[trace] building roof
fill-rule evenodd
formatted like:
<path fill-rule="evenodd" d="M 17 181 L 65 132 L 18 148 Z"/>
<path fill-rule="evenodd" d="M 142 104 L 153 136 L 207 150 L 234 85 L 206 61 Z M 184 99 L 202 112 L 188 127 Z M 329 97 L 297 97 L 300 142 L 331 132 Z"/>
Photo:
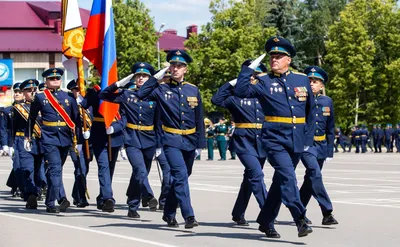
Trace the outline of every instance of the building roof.
<path fill-rule="evenodd" d="M 44 28 L 48 27 L 32 9 L 27 2 L 7 2 L 9 1 L 3 2 L 3 0 L 0 4 L 0 29 L 7 28 Z"/>
<path fill-rule="evenodd" d="M 57 33 L 52 32 L 48 30 L 0 30 L 0 37 L 2 37 L 2 42 L 0 42 L 0 52 L 57 52 L 61 52 L 61 45 L 62 43 L 61 36 Z"/>
<path fill-rule="evenodd" d="M 177 49 L 185 49 L 184 44 L 184 43 L 186 40 L 186 38 L 184 37 L 169 33 L 163 32 L 159 40 L 160 44 L 160 49 L 166 51 Z"/>

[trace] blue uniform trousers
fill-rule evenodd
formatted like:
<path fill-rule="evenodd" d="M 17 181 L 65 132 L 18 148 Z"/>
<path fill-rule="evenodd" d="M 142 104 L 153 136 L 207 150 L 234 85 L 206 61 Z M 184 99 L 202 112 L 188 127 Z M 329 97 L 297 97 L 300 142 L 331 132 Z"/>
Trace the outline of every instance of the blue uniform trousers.
<path fill-rule="evenodd" d="M 14 192 L 18 187 L 18 186 L 15 174 L 13 169 L 11 169 L 9 176 L 7 180 L 6 185 L 12 189 Z"/>
<path fill-rule="evenodd" d="M 18 186 L 21 193 L 23 193 L 24 189 L 24 183 L 23 174 L 21 171 L 20 163 L 19 158 L 19 151 L 14 143 L 14 154 L 12 158 L 13 162 L 13 167 L 14 173 L 16 180 Z"/>
<path fill-rule="evenodd" d="M 105 143 L 98 143 L 100 144 L 93 143 L 92 146 L 94 155 L 96 159 L 98 168 L 98 176 L 100 189 L 99 194 L 96 199 L 97 206 L 102 206 L 104 201 L 110 199 L 114 201 L 112 187 L 112 175 L 114 171 L 115 167 L 115 163 L 118 156 L 119 147 L 115 147 L 111 148 L 111 155 L 113 160 L 109 161 L 108 147 L 103 144 Z"/>
<path fill-rule="evenodd" d="M 148 175 L 148 167 L 151 167 L 151 163 L 155 152 L 156 147 L 155 146 L 145 149 L 141 149 L 134 147 L 127 146 L 126 151 L 129 161 L 132 167 L 132 173 L 129 185 L 127 191 L 127 198 L 128 196 L 127 203 L 130 210 L 137 211 L 144 190 L 144 185 Z"/>
<path fill-rule="evenodd" d="M 362 153 L 366 153 L 367 151 L 367 140 L 362 140 L 360 141 L 361 143 L 361 149 Z"/>
<path fill-rule="evenodd" d="M 301 160 L 305 167 L 306 167 L 306 171 L 303 184 L 300 190 L 300 198 L 305 208 L 308 204 L 312 194 L 316 200 L 317 200 L 322 211 L 323 215 L 329 215 L 333 210 L 331 201 L 328 195 L 323 183 L 321 170 L 325 159 L 317 159 L 313 154 L 305 152 L 302 156 Z"/>
<path fill-rule="evenodd" d="M 78 203 L 83 202 L 87 202 L 87 199 L 85 195 L 85 189 L 87 184 L 86 177 L 89 171 L 89 167 L 90 159 L 85 158 L 85 154 L 81 152 L 79 157 L 79 161 L 78 162 L 78 157 L 74 150 L 71 148 L 69 152 L 70 154 L 71 160 L 73 161 L 74 165 L 74 175 L 75 179 L 72 191 L 72 196 L 75 202 Z M 81 168 L 78 167 L 80 166 Z"/>
<path fill-rule="evenodd" d="M 261 210 L 267 197 L 267 193 L 266 186 L 264 182 L 264 176 L 263 169 L 266 158 L 259 158 L 255 156 L 251 155 L 243 154 L 238 154 L 239 159 L 245 167 L 243 178 L 239 192 L 232 213 L 233 218 L 240 219 L 245 219 L 245 212 L 249 202 L 252 193 L 253 193 L 259 205 Z"/>
<path fill-rule="evenodd" d="M 297 186 L 297 181 L 295 172 L 295 168 L 299 161 L 302 153 L 289 152 L 283 147 L 276 146 L 274 150 L 269 150 L 267 154 L 269 162 L 275 170 L 272 183 L 266 200 L 262 209 L 257 219 L 257 222 L 264 227 L 273 227 L 274 221 L 277 216 L 278 215 L 281 203 L 282 203 L 289 209 L 294 220 L 296 222 L 305 215 L 306 210 L 301 202 L 299 190 Z"/>
<path fill-rule="evenodd" d="M 162 152 L 159 157 L 156 158 L 158 161 L 162 171 L 162 182 L 161 191 L 159 199 L 159 205 L 165 206 L 166 199 L 170 190 L 172 182 L 171 173 L 171 169 L 165 155 L 165 152 Z"/>
<path fill-rule="evenodd" d="M 44 160 L 42 158 L 42 160 L 39 173 L 40 175 L 41 184 L 41 188 L 43 188 L 48 185 L 47 184 L 46 173 Z M 43 155 L 42 156 L 43 158 Z"/>
<path fill-rule="evenodd" d="M 45 203 L 47 207 L 55 207 L 55 202 L 56 198 L 60 203 L 61 198 L 66 198 L 65 192 L 62 180 L 62 167 L 67 157 L 70 146 L 62 147 L 43 143 L 44 154 L 45 164 L 47 167 L 47 172 L 46 174 L 48 186 L 48 190 Z"/>
<path fill-rule="evenodd" d="M 387 139 L 385 139 L 385 146 L 387 150 L 387 152 L 392 150 L 391 142 L 389 138 L 389 140 Z"/>
<path fill-rule="evenodd" d="M 164 149 L 167 160 L 171 168 L 171 172 L 172 182 L 171 187 L 166 200 L 164 210 L 164 216 L 170 218 L 174 218 L 176 214 L 176 210 L 179 203 L 182 215 L 185 220 L 189 217 L 194 216 L 194 212 L 191 205 L 190 194 L 188 179 L 191 173 L 195 157 L 195 150 L 187 151 L 177 148 L 169 146 L 164 146 Z"/>

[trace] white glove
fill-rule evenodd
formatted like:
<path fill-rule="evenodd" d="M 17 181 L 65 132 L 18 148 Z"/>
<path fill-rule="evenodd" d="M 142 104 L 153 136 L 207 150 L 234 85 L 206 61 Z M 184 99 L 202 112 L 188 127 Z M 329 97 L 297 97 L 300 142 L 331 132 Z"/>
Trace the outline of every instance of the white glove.
<path fill-rule="evenodd" d="M 117 87 L 119 88 L 123 87 L 130 82 L 130 81 L 134 74 L 131 74 L 121 80 L 116 82 Z"/>
<path fill-rule="evenodd" d="M 234 79 L 228 82 L 233 86 L 235 86 L 237 82 L 237 79 Z"/>
<path fill-rule="evenodd" d="M 128 159 L 127 156 L 126 151 L 123 147 L 120 151 L 121 157 L 123 160 L 127 160 Z"/>
<path fill-rule="evenodd" d="M 110 126 L 110 127 L 106 129 L 107 136 L 108 135 L 110 135 L 114 133 L 114 129 L 113 126 Z"/>
<path fill-rule="evenodd" d="M 80 153 L 82 152 L 82 144 L 77 144 L 76 148 L 79 154 Z"/>
<path fill-rule="evenodd" d="M 202 149 L 196 149 L 195 152 L 195 158 L 197 158 L 201 153 Z"/>
<path fill-rule="evenodd" d="M 7 145 L 3 145 L 5 146 L 2 146 L 2 150 L 9 155 L 9 147 Z"/>
<path fill-rule="evenodd" d="M 308 151 L 309 147 L 310 146 L 304 146 L 304 151 Z"/>
<path fill-rule="evenodd" d="M 156 74 L 154 76 L 157 80 L 161 80 L 164 76 L 169 67 L 169 66 L 161 70 Z"/>
<path fill-rule="evenodd" d="M 254 70 L 258 67 L 261 62 L 266 55 L 265 53 L 263 54 L 253 61 L 249 66 L 249 68 L 253 69 Z"/>
<path fill-rule="evenodd" d="M 32 148 L 32 143 L 29 141 L 28 140 L 24 140 L 24 148 L 27 152 L 31 152 Z"/>
<path fill-rule="evenodd" d="M 86 140 L 90 138 L 90 131 L 88 130 L 86 131 L 84 131 L 83 134 L 84 139 Z"/>
<path fill-rule="evenodd" d="M 159 157 L 160 156 L 162 152 L 162 148 L 156 148 L 155 157 Z"/>
<path fill-rule="evenodd" d="M 80 105 L 84 98 L 83 99 L 82 95 L 79 94 L 76 100 L 78 105 Z"/>
<path fill-rule="evenodd" d="M 10 146 L 9 151 L 8 153 L 10 157 L 13 157 L 14 152 L 14 148 L 12 146 L 11 148 Z"/>
<path fill-rule="evenodd" d="M 328 162 L 333 160 L 333 157 L 327 157 L 325 161 Z"/>

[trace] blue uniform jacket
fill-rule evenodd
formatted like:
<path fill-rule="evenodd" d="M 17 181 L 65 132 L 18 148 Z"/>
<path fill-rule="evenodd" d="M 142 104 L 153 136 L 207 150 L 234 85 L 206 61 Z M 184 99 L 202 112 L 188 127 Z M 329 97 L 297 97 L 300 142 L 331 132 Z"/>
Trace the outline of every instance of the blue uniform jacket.
<path fill-rule="evenodd" d="M 60 115 L 51 105 L 43 92 L 37 92 L 31 105 L 28 125 L 25 132 L 25 136 L 30 138 L 29 133 L 33 133 L 33 128 L 39 112 L 41 112 L 41 120 L 44 122 L 64 122 L 63 118 Z M 40 139 L 42 144 L 49 144 L 64 147 L 72 145 L 73 137 L 72 130 L 67 126 L 46 126 L 46 124 L 42 124 L 41 133 L 41 137 Z M 58 89 L 56 90 L 52 90 L 53 95 L 65 110 L 75 124 L 75 132 L 79 142 L 82 137 L 81 128 L 81 124 L 78 107 L 75 99 L 62 90 Z"/>
<path fill-rule="evenodd" d="M 384 134 L 385 135 L 385 139 L 386 141 L 391 140 L 391 139 L 393 135 L 394 130 L 391 128 L 389 129 L 385 129 Z"/>
<path fill-rule="evenodd" d="M 313 144 L 306 152 L 312 153 L 314 155 L 319 159 L 325 159 L 328 157 L 333 157 L 335 135 L 334 116 L 333 102 L 331 98 L 327 96 L 321 95 L 317 95 L 315 98 L 316 103 L 316 107 L 315 111 L 316 121 L 315 123 L 316 127 L 314 136 L 317 138 L 325 135 L 325 140 L 319 141 L 314 140 Z"/>
<path fill-rule="evenodd" d="M 92 145 L 101 145 L 108 146 L 108 136 L 106 133 L 106 129 L 103 116 L 99 112 L 100 103 L 99 94 L 101 93 L 92 88 L 88 88 L 85 96 L 83 100 L 80 104 L 84 109 L 89 109 L 91 106 L 94 120 L 93 119 L 91 130 L 91 134 L 89 140 Z M 111 147 L 121 147 L 124 143 L 124 135 L 123 130 L 125 126 L 123 120 L 114 121 L 111 126 L 114 128 L 114 132 L 111 136 Z M 98 122 L 98 119 L 103 120 Z"/>
<path fill-rule="evenodd" d="M 240 128 L 240 123 L 254 123 L 262 125 L 264 121 L 264 115 L 261 106 L 256 98 L 245 98 L 243 99 L 233 95 L 234 87 L 227 83 L 225 83 L 216 93 L 212 98 L 212 103 L 220 107 L 228 109 L 232 115 L 236 126 L 233 135 L 233 140 L 236 154 L 247 154 L 262 158 L 266 157 L 265 149 L 262 146 L 262 128 Z"/>
<path fill-rule="evenodd" d="M 384 133 L 383 129 L 379 128 L 377 129 L 378 133 L 378 138 L 381 139 L 384 137 Z"/>
<path fill-rule="evenodd" d="M 160 108 L 160 116 L 163 126 L 173 129 L 177 131 L 195 129 L 195 133 L 186 135 L 177 134 L 164 131 L 164 134 L 162 138 L 162 144 L 165 145 L 178 148 L 182 150 L 190 151 L 196 149 L 205 148 L 206 144 L 205 135 L 204 117 L 202 101 L 200 93 L 196 86 L 185 81 L 178 83 L 170 79 L 169 83 L 158 83 L 154 77 L 152 77 L 138 90 L 138 97 L 141 99 L 147 98 L 151 100 L 156 100 Z"/>
<path fill-rule="evenodd" d="M 12 113 L 12 106 L 8 106 L 8 107 L 3 108 L 1 115 L 2 121 L 0 126 L 1 138 L 1 145 L 3 146 L 7 146 L 11 147 L 13 146 L 12 127 L 12 120 L 13 122 Z"/>
<path fill-rule="evenodd" d="M 125 131 L 125 146 L 131 146 L 144 149 L 155 146 L 160 148 L 162 147 L 159 136 L 161 132 L 160 127 L 159 113 L 157 111 L 157 102 L 145 99 L 139 99 L 137 96 L 137 89 L 119 89 L 115 83 L 104 89 L 99 95 L 99 98 L 107 101 L 120 104 L 120 110 L 127 124 Z M 134 129 L 129 127 L 131 124 L 139 126 L 153 126 L 153 130 L 142 130 Z M 118 93 L 114 92 L 118 90 Z"/>
<path fill-rule="evenodd" d="M 235 89 L 235 95 L 241 98 L 257 98 L 261 104 L 265 116 L 295 118 L 305 118 L 305 123 L 301 124 L 297 123 L 285 123 L 269 122 L 265 121 L 263 127 L 263 143 L 267 149 L 280 151 L 282 146 L 294 153 L 302 153 L 305 146 L 312 146 L 315 127 L 315 113 L 314 115 L 315 104 L 313 95 L 308 78 L 306 75 L 289 71 L 281 75 L 269 74 L 263 74 L 255 78 L 259 81 L 255 84 L 250 84 L 250 78 L 255 71 L 244 65 L 238 77 Z"/>

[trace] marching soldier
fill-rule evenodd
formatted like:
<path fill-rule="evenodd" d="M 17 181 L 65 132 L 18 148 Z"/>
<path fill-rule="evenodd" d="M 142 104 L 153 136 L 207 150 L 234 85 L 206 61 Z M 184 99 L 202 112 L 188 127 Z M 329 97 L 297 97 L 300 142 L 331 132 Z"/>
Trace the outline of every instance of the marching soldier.
<path fill-rule="evenodd" d="M 362 125 L 362 127 L 360 131 L 360 135 L 361 149 L 362 153 L 366 153 L 367 151 L 367 144 L 369 133 L 365 125 Z"/>
<path fill-rule="evenodd" d="M 14 140 L 15 146 L 18 150 L 18 154 L 19 158 L 23 182 L 24 194 L 24 201 L 26 201 L 26 209 L 37 209 L 37 202 L 42 186 L 42 182 L 40 178 L 40 171 L 42 163 L 42 149 L 39 140 L 41 136 L 41 127 L 38 119 L 34 125 L 33 132 L 30 136 L 32 136 L 30 150 L 25 150 L 24 144 L 25 134 L 27 126 L 27 122 L 29 119 L 29 114 L 35 90 L 39 83 L 36 79 L 28 79 L 21 83 L 20 88 L 24 95 L 25 101 L 14 105 L 13 114 L 14 118 L 13 120 Z"/>
<path fill-rule="evenodd" d="M 99 185 L 100 189 L 99 194 L 96 198 L 97 209 L 110 213 L 114 211 L 115 200 L 113 196 L 112 185 L 112 179 L 119 151 L 124 142 L 123 126 L 126 126 L 118 113 L 115 119 L 109 128 L 105 127 L 104 117 L 99 113 L 100 103 L 99 95 L 101 91 L 100 85 L 95 85 L 91 88 L 88 88 L 85 96 L 82 101 L 78 99 L 78 101 L 83 109 L 92 109 L 93 119 L 89 141 L 92 146 L 95 159 L 96 159 L 98 170 Z"/>
<path fill-rule="evenodd" d="M 171 227 L 178 227 L 176 216 L 177 205 L 179 204 L 185 223 L 185 228 L 192 228 L 198 226 L 191 203 L 188 179 L 192 171 L 192 167 L 196 156 L 200 155 L 202 148 L 205 148 L 205 138 L 203 109 L 201 97 L 199 90 L 196 86 L 185 81 L 184 77 L 187 70 L 187 66 L 193 59 L 183 50 L 171 50 L 167 56 L 167 60 L 170 64 L 171 79 L 166 83 L 158 83 L 156 78 L 152 77 L 140 89 L 138 93 L 139 100 L 147 97 L 151 100 L 156 100 L 159 104 L 164 133 L 162 138 L 163 146 L 167 160 L 171 167 L 171 174 L 173 183 L 165 204 L 163 220 Z M 155 77 L 162 77 L 159 71 Z M 157 151 L 161 152 L 161 148 Z"/>
<path fill-rule="evenodd" d="M 42 121 L 42 125 L 40 141 L 44 151 L 44 157 L 46 165 L 48 166 L 46 175 L 48 183 L 48 189 L 45 202 L 46 206 L 46 211 L 50 213 L 56 213 L 66 211 L 70 204 L 66 197 L 62 180 L 62 168 L 68 155 L 68 151 L 77 135 L 81 136 L 80 129 L 80 122 L 79 113 L 76 101 L 73 97 L 69 96 L 67 92 L 60 90 L 61 82 L 61 78 L 64 72 L 58 68 L 52 68 L 43 72 L 42 75 L 44 77 L 47 88 L 41 93 L 36 94 L 30 108 L 29 118 L 25 134 L 24 148 L 28 151 L 32 151 L 34 147 L 32 143 L 35 133 L 34 128 L 39 112 L 41 113 Z M 58 210 L 55 206 L 55 200 L 58 200 L 60 206 Z M 84 133 L 84 137 L 90 134 Z"/>
<path fill-rule="evenodd" d="M 399 153 L 400 151 L 400 142 L 399 144 L 400 138 L 400 124 L 398 124 L 400 123 L 396 124 L 396 128 L 393 133 L 393 140 L 394 138 L 396 148 L 396 152 Z"/>
<path fill-rule="evenodd" d="M 20 88 L 21 83 L 18 82 L 13 85 L 14 101 L 12 105 L 7 107 L 3 108 L 1 115 L 2 121 L 0 132 L 1 132 L 1 144 L 3 149 L 13 161 L 13 167 L 11 172 L 7 181 L 7 185 L 11 188 L 11 193 L 13 197 L 18 196 L 18 189 L 19 187 L 20 196 L 23 197 L 23 181 L 18 152 L 14 147 L 14 132 L 12 128 L 13 126 L 13 117 L 12 115 L 13 105 L 20 103 L 24 101 L 24 97 L 22 92 Z"/>
<path fill-rule="evenodd" d="M 262 125 L 264 121 L 264 116 L 263 111 L 258 99 L 254 98 L 246 98 L 242 99 L 233 95 L 234 87 L 228 82 L 223 85 L 212 98 L 212 103 L 218 106 L 228 109 L 234 118 L 236 125 L 235 132 L 231 138 L 234 143 L 236 152 L 245 169 L 240 189 L 232 213 L 232 220 L 239 225 L 249 226 L 245 218 L 245 212 L 252 193 L 253 193 L 261 210 L 267 197 L 266 186 L 264 182 L 264 176 L 263 169 L 266 159 L 266 153 L 262 146 Z M 268 70 L 262 62 L 259 67 L 253 73 L 260 75 Z M 255 75 L 251 77 L 252 83 L 257 83 Z M 250 65 L 251 60 L 246 60 L 243 65 Z"/>
<path fill-rule="evenodd" d="M 387 153 L 393 152 L 392 149 L 392 143 L 393 133 L 392 124 L 388 123 L 387 124 L 386 128 L 384 132 L 385 144 L 387 151 Z"/>
<path fill-rule="evenodd" d="M 342 148 L 344 153 L 345 151 L 346 153 L 345 145 L 343 143 L 343 136 L 340 128 L 338 126 L 335 131 L 335 136 L 336 140 L 335 147 L 335 152 L 339 152 L 338 148 L 339 144 Z"/>
<path fill-rule="evenodd" d="M 226 119 L 223 117 L 219 119 L 219 124 L 218 122 L 215 126 L 215 129 L 217 145 L 219 151 L 220 157 L 219 161 L 225 161 L 226 159 L 226 143 L 227 143 L 226 139 L 225 135 L 226 136 L 228 130 L 226 124 Z"/>
<path fill-rule="evenodd" d="M 378 153 L 378 133 L 377 124 L 373 124 L 373 128 L 370 133 L 370 134 L 373 139 L 374 149 L 374 153 Z"/>
<path fill-rule="evenodd" d="M 381 150 L 382 146 L 383 140 L 385 133 L 384 135 L 384 131 L 381 127 L 381 124 L 378 124 L 377 127 L 378 129 L 377 130 L 378 134 L 377 139 L 377 146 L 380 154 L 381 152 L 382 154 L 382 148 Z"/>
<path fill-rule="evenodd" d="M 289 41 L 281 37 L 272 37 L 266 42 L 265 49 L 270 55 L 270 64 L 272 72 L 267 75 L 255 76 L 259 83 L 251 84 L 251 78 L 255 68 L 243 66 L 237 80 L 235 95 L 244 98 L 250 98 L 257 97 L 265 115 L 265 121 L 263 125 L 263 145 L 266 149 L 268 161 L 275 170 L 271 187 L 264 206 L 259 215 L 257 221 L 260 225 L 259 230 L 271 238 L 280 238 L 279 234 L 273 226 L 282 201 L 288 207 L 297 226 L 299 238 L 306 236 L 313 231 L 305 222 L 305 214 L 306 210 L 301 202 L 294 168 L 299 162 L 302 152 L 307 150 L 313 143 L 314 128 L 315 122 L 314 114 L 315 104 L 309 81 L 306 75 L 294 72 L 288 69 L 292 58 L 296 55 L 296 51 Z"/>
<path fill-rule="evenodd" d="M 300 190 L 300 195 L 301 201 L 306 208 L 307 206 L 312 195 L 313 195 L 318 202 L 323 215 L 322 225 L 329 225 L 338 224 L 332 213 L 333 210 L 332 203 L 327 193 L 322 180 L 322 174 L 321 172 L 324 162 L 333 159 L 333 150 L 335 135 L 333 102 L 330 97 L 322 95 L 321 91 L 328 81 L 328 75 L 324 70 L 316 66 L 310 66 L 305 69 L 305 74 L 309 76 L 311 88 L 315 98 L 316 106 L 315 117 L 316 115 L 316 127 L 313 144 L 308 150 L 303 152 L 301 159 L 302 162 L 306 168 L 306 172 L 303 184 Z M 310 220 L 306 218 L 307 224 L 311 224 Z"/>
<path fill-rule="evenodd" d="M 215 132 L 213 124 L 211 120 L 207 118 L 205 119 L 205 123 L 206 131 L 205 129 L 207 142 L 208 157 L 207 161 L 212 161 L 214 156 L 214 140 Z"/>
<path fill-rule="evenodd" d="M 71 147 L 69 151 L 70 157 L 74 164 L 74 171 L 75 179 L 72 192 L 73 204 L 80 208 L 84 208 L 89 205 L 85 193 L 87 184 L 86 177 L 88 173 L 89 169 L 89 165 L 93 158 L 93 149 L 89 143 L 89 157 L 87 157 L 86 151 L 86 142 L 84 142 L 82 148 L 82 152 L 78 156 L 74 147 Z M 87 126 L 89 130 L 92 124 L 93 117 L 90 111 L 78 106 L 79 110 L 79 115 L 82 122 L 83 122 L 83 114 L 86 114 L 85 118 Z M 79 88 L 75 80 L 71 80 L 67 85 L 67 89 L 71 92 L 72 96 L 76 99 L 79 97 Z"/>
<path fill-rule="evenodd" d="M 161 131 L 157 129 L 159 121 L 158 103 L 147 98 L 139 99 L 137 95 L 139 90 L 155 72 L 153 67 L 149 63 L 139 62 L 133 65 L 132 70 L 136 86 L 128 90 L 121 90 L 117 93 L 113 93 L 123 87 L 129 82 L 129 80 L 117 82 L 106 88 L 99 95 L 100 99 L 119 104 L 127 122 L 125 132 L 125 146 L 127 155 L 132 168 L 132 173 L 127 193 L 128 198 L 127 202 L 129 206 L 128 217 L 135 218 L 140 218 L 138 212 L 139 205 L 146 181 L 148 187 L 146 196 L 146 200 L 150 193 L 151 199 L 147 202 L 151 210 L 157 209 L 158 203 L 154 196 L 146 179 L 151 166 L 152 160 L 157 148 L 161 148 L 161 143 L 159 140 L 159 134 Z M 156 153 L 157 158 L 161 153 Z"/>

